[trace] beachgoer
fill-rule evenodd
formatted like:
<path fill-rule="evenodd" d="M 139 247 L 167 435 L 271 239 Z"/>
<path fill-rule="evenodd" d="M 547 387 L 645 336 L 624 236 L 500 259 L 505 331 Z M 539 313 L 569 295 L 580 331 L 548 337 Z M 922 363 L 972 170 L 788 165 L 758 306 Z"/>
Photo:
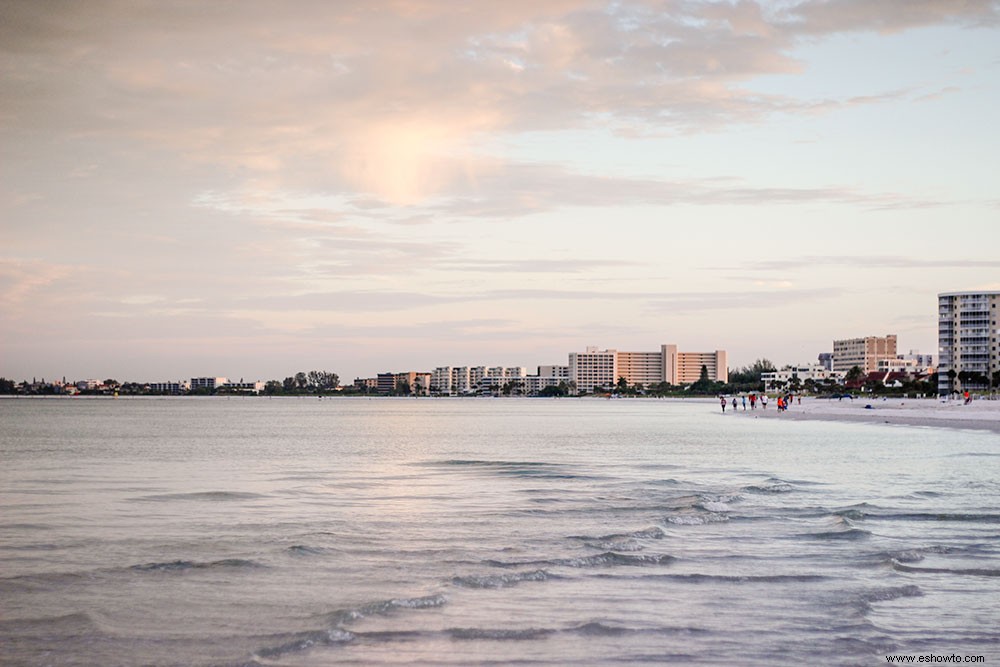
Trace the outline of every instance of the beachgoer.
<path fill-rule="evenodd" d="M 743 411 L 746 411 L 747 407 L 747 400 L 746 396 L 742 396 L 742 407 Z"/>
<path fill-rule="evenodd" d="M 750 397 L 751 410 L 754 410 L 756 406 L 757 398 L 756 394 L 751 394 Z"/>
<path fill-rule="evenodd" d="M 762 408 L 762 409 L 766 409 L 767 405 L 767 396 L 768 395 L 764 394 L 760 397 Z"/>
<path fill-rule="evenodd" d="M 725 413 L 727 403 L 725 398 L 724 396 L 720 396 L 720 402 L 723 414 L 724 413 Z"/>
<path fill-rule="evenodd" d="M 736 411 L 737 407 L 737 401 L 736 397 L 733 397 L 732 402 L 732 407 L 734 412 Z"/>

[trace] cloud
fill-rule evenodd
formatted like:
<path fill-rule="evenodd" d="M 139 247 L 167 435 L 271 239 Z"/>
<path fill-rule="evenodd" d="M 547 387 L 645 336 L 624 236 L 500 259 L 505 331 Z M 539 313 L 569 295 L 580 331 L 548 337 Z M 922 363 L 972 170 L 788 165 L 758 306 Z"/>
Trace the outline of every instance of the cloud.
<path fill-rule="evenodd" d="M 256 0 L 238 4 L 99 2 L 60 4 L 57 12 L 44 3 L 14 0 L 0 7 L 1 126 L 23 132 L 56 130 L 64 138 L 122 139 L 193 162 L 223 167 L 255 187 L 356 192 L 401 206 L 422 202 L 475 177 L 474 141 L 486 133 L 612 125 L 625 132 L 702 130 L 728 124 L 754 122 L 776 112 L 814 113 L 817 102 L 755 91 L 751 84 L 758 76 L 800 74 L 803 66 L 789 54 L 800 41 L 848 31 L 894 31 L 930 25 L 993 25 L 998 17 L 994 2 L 820 0 L 787 4 L 671 2 L 656 6 L 640 0 L 611 3 L 586 1 L 478 3 L 473 11 L 442 2 L 297 3 L 294 8 Z M 891 92 L 842 104 L 875 103 L 893 96 Z"/>
<path fill-rule="evenodd" d="M 657 312 L 666 312 L 677 314 L 708 311 L 782 308 L 795 304 L 812 303 L 841 296 L 846 292 L 840 288 L 828 287 L 824 288 L 754 290 L 725 292 L 667 294 L 650 302 L 650 310 Z"/>
<path fill-rule="evenodd" d="M 984 268 L 991 269 L 1000 268 L 1000 260 L 942 259 L 928 259 L 900 256 L 824 256 L 812 255 L 793 258 L 757 261 L 744 263 L 742 268 L 746 270 L 771 271 L 781 271 L 811 268 L 821 266 L 844 267 L 863 269 L 882 269 L 886 268 L 903 269 L 930 269 L 935 268 L 946 269 Z"/>

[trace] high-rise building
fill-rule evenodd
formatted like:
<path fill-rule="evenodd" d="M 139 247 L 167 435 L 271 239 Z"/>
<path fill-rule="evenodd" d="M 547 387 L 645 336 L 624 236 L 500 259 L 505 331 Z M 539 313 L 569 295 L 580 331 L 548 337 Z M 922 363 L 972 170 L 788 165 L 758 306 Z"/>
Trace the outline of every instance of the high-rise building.
<path fill-rule="evenodd" d="M 872 336 L 858 338 L 837 340 L 833 340 L 833 361 L 832 370 L 837 372 L 846 373 L 856 366 L 865 374 L 876 371 L 880 360 L 897 358 L 897 336 L 891 334 L 884 337 Z"/>
<path fill-rule="evenodd" d="M 728 379 L 727 352 L 723 350 L 717 350 L 713 352 L 676 352 L 676 346 L 666 345 L 664 353 L 664 359 L 666 364 L 669 354 L 673 354 L 676 360 L 671 373 L 666 374 L 664 380 L 672 384 L 688 384 L 698 381 L 701 377 L 703 369 L 707 371 L 708 378 L 713 381 L 726 383 Z"/>
<path fill-rule="evenodd" d="M 943 395 L 956 391 L 981 390 L 1000 385 L 1000 354 L 997 349 L 1000 338 L 998 307 L 1000 300 L 1000 291 L 977 291 L 944 293 L 938 295 L 939 335 L 938 372 L 938 391 Z"/>
<path fill-rule="evenodd" d="M 577 391 L 591 393 L 595 387 L 612 388 L 621 377 L 631 385 L 641 384 L 648 387 L 664 382 L 674 385 L 687 384 L 699 381 L 703 368 L 711 381 L 728 382 L 727 353 L 721 349 L 711 352 L 679 352 L 676 345 L 663 344 L 656 352 L 631 352 L 612 350 L 599 351 L 596 347 L 590 347 L 583 353 L 569 353 L 569 364 L 570 380 L 576 383 Z"/>
<path fill-rule="evenodd" d="M 588 347 L 585 352 L 580 353 L 574 352 L 569 353 L 569 363 L 570 381 L 574 383 L 577 391 L 583 393 L 591 393 L 598 387 L 611 389 L 617 380 L 617 354 L 615 350 L 600 350 L 596 347 Z"/>

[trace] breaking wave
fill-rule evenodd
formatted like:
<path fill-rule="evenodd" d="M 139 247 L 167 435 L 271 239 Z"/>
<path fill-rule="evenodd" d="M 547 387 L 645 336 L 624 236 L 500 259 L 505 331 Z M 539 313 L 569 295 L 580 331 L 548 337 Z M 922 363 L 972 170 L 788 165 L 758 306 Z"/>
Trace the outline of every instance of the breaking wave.
<path fill-rule="evenodd" d="M 557 577 L 544 570 L 538 570 L 498 575 L 475 575 L 456 577 L 452 578 L 452 583 L 459 587 L 479 589 L 498 589 L 511 587 L 527 581 L 534 582 L 546 581 Z"/>
<path fill-rule="evenodd" d="M 531 566 L 557 566 L 575 568 L 589 568 L 623 566 L 651 566 L 667 564 L 675 560 L 675 557 L 663 554 L 622 554 L 614 552 L 606 552 L 601 554 L 583 557 L 530 561 L 510 562 L 491 560 L 485 562 L 493 567 L 509 568 Z"/>

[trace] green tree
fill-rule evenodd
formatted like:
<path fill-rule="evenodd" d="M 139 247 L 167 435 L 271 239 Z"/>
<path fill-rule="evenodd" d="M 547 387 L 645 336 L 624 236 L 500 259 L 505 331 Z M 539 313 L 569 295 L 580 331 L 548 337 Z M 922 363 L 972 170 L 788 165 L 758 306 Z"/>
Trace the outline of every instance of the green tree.
<path fill-rule="evenodd" d="M 629 391 L 629 384 L 627 380 L 624 376 L 618 378 L 616 385 L 616 389 L 617 393 L 622 394 L 627 394 Z M 706 375 L 707 373 L 707 369 L 705 369 Z M 705 368 L 703 365 L 703 369 Z"/>
<path fill-rule="evenodd" d="M 308 379 L 306 373 L 302 372 L 298 372 L 294 377 L 295 385 L 300 389 L 305 389 L 308 384 Z"/>
<path fill-rule="evenodd" d="M 845 378 L 846 382 L 855 382 L 859 380 L 864 376 L 864 372 L 862 370 L 859 366 L 855 365 L 846 373 Z"/>
<path fill-rule="evenodd" d="M 282 383 L 276 380 L 270 380 L 265 383 L 264 392 L 267 395 L 273 395 L 278 394 L 282 392 L 283 387 Z"/>
<path fill-rule="evenodd" d="M 728 376 L 729 384 L 737 386 L 742 389 L 751 390 L 757 390 L 762 389 L 761 382 L 762 373 L 773 372 L 777 369 L 771 361 L 765 358 L 760 358 L 748 367 L 744 367 L 737 369 L 730 369 Z"/>

